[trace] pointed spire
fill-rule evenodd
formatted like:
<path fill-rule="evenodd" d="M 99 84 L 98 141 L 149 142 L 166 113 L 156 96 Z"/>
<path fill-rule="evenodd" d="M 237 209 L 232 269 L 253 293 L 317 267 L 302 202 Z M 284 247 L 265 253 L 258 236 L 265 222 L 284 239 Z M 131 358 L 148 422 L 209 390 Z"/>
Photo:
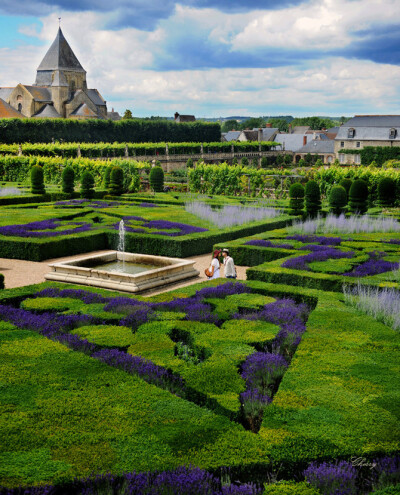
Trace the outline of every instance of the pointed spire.
<path fill-rule="evenodd" d="M 37 69 L 38 71 L 69 70 L 74 71 L 85 72 L 83 68 L 66 40 L 62 32 L 61 27 L 59 27 L 57 35 L 54 41 Z"/>

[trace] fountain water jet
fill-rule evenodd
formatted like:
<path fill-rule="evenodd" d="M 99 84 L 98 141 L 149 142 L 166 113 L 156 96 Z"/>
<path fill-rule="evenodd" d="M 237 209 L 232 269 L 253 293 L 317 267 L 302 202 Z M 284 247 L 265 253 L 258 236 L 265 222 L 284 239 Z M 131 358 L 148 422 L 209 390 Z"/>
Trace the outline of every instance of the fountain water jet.
<path fill-rule="evenodd" d="M 122 271 L 125 272 L 125 227 L 123 219 L 122 218 L 119 224 L 119 240 L 118 244 L 117 251 L 121 252 L 122 258 Z"/>

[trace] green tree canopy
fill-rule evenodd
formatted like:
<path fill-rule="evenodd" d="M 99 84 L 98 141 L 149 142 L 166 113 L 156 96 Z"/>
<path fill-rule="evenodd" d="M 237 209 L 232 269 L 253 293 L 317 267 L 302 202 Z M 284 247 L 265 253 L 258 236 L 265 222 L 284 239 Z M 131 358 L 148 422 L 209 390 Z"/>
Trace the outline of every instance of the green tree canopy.
<path fill-rule="evenodd" d="M 134 118 L 133 117 L 131 110 L 127 109 L 126 109 L 122 118 L 122 119 L 126 120 Z"/>

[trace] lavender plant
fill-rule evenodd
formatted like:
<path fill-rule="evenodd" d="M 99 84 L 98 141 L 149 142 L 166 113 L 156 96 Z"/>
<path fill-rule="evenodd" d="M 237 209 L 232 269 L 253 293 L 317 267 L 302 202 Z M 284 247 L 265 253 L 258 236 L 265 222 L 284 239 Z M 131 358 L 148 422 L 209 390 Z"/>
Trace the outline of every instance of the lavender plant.
<path fill-rule="evenodd" d="M 351 463 L 344 461 L 340 461 L 335 463 L 321 463 L 323 464 L 311 463 L 309 466 L 304 472 L 304 476 L 309 483 L 325 495 L 356 495 L 358 491 L 356 485 L 357 471 Z"/>
<path fill-rule="evenodd" d="M 352 216 L 348 218 L 343 214 L 337 216 L 330 214 L 325 219 L 320 216 L 314 219 L 309 219 L 305 221 L 295 221 L 290 230 L 294 233 L 315 234 L 317 233 L 326 234 L 330 233 L 335 234 L 369 233 L 380 232 L 400 232 L 400 223 L 394 218 L 382 216 L 372 217 L 367 215 L 359 216 Z"/>
<path fill-rule="evenodd" d="M 343 286 L 344 297 L 347 304 L 354 306 L 361 311 L 367 314 L 389 326 L 395 330 L 400 330 L 400 293 L 396 290 L 392 288 L 382 288 L 364 286 L 359 283 L 356 287 Z"/>
<path fill-rule="evenodd" d="M 92 229 L 92 224 L 85 222 L 67 222 L 62 225 L 60 219 L 51 219 L 49 220 L 45 220 L 33 222 L 25 224 L 15 225 L 9 225 L 0 227 L 0 235 L 6 236 L 25 237 L 32 237 L 41 238 L 61 236 L 79 233 L 86 232 Z M 63 225 L 68 226 L 68 225 L 75 227 L 63 230 L 54 230 Z"/>
<path fill-rule="evenodd" d="M 281 215 L 282 211 L 278 209 L 261 207 L 260 208 L 250 207 L 246 207 L 227 205 L 218 210 L 214 210 L 211 206 L 200 202 L 192 202 L 188 203 L 185 203 L 185 210 L 190 213 L 198 217 L 208 221 L 222 228 L 224 228 L 236 225 L 240 225 L 256 221 L 275 218 Z"/>

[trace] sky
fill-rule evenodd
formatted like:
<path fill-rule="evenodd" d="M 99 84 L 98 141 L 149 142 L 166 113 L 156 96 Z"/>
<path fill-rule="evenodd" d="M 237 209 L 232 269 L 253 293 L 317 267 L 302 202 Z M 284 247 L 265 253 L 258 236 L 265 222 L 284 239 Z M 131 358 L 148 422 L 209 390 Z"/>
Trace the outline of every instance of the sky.
<path fill-rule="evenodd" d="M 176 112 L 204 117 L 279 115 L 307 116 L 312 115 L 336 116 L 362 114 L 400 114 L 400 0 L 181 0 L 0 0 L 0 87 L 13 86 L 18 83 L 31 84 L 35 81 L 37 67 L 56 36 L 60 17 L 63 33 L 87 73 L 88 86 L 99 90 L 109 107 L 121 113 L 130 108 L 134 116 L 172 116 Z"/>

